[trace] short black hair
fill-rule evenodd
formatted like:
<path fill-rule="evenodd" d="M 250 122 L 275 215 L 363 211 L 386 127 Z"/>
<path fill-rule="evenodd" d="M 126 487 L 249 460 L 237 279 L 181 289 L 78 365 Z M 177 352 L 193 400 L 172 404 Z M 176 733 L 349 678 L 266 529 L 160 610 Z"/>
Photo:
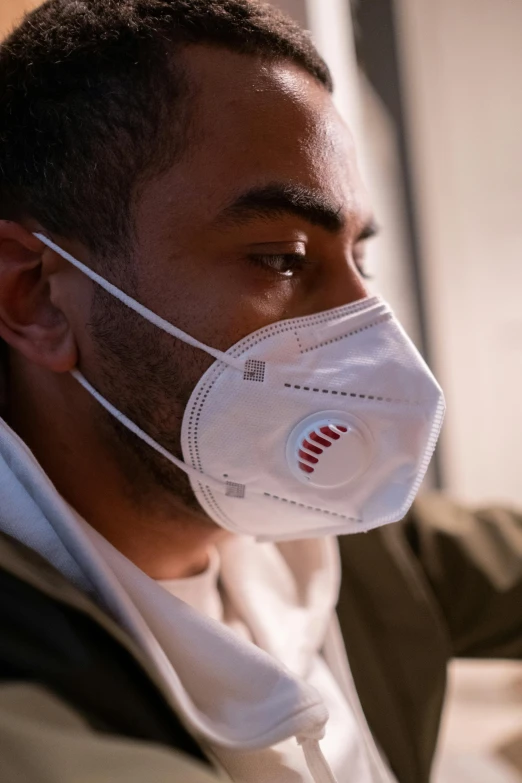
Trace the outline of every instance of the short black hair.
<path fill-rule="evenodd" d="M 101 258 L 129 249 L 132 235 L 132 203 L 136 188 L 144 179 L 172 164 L 189 139 L 188 85 L 175 53 L 188 44 L 206 44 L 272 59 L 288 59 L 300 65 L 331 91 L 332 83 L 328 69 L 314 47 L 308 34 L 271 5 L 250 0 L 49 0 L 28 15 L 0 46 L 0 218 L 16 220 L 30 215 L 49 231 L 80 241 Z"/>

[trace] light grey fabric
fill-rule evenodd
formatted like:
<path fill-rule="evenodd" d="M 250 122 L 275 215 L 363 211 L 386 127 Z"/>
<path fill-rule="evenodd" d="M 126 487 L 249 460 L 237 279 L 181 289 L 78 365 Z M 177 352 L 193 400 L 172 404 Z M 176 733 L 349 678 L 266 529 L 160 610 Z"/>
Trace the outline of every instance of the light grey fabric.
<path fill-rule="evenodd" d="M 77 712 L 55 695 L 37 684 L 11 683 L 0 687 L 0 779 L 6 783 L 104 783 L 215 783 L 229 779 L 212 773 L 195 761 L 174 751 L 148 742 L 126 739 L 93 731 Z"/>

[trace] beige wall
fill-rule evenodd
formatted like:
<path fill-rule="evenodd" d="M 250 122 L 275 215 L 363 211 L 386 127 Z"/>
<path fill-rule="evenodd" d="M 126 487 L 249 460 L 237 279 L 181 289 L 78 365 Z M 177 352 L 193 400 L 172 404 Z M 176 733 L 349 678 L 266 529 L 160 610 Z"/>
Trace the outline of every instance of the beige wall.
<path fill-rule="evenodd" d="M 415 166 L 417 202 L 420 212 L 429 312 L 436 367 L 447 394 L 448 414 L 443 444 L 443 458 L 449 491 L 471 502 L 494 499 L 522 504 L 522 225 L 522 104 L 520 88 L 522 80 L 522 2 L 513 0 L 396 0 L 400 29 Z"/>
<path fill-rule="evenodd" d="M 4 37 L 10 30 L 23 13 L 35 7 L 40 4 L 41 0 L 1 0 L 0 5 L 0 37 Z"/>

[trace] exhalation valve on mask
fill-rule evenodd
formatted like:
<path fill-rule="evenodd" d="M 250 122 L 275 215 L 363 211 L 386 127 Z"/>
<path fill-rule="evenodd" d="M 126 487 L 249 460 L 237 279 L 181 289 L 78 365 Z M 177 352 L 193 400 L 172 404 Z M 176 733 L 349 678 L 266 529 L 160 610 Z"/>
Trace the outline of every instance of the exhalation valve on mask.
<path fill-rule="evenodd" d="M 366 470 L 370 463 L 373 450 L 371 433 L 360 419 L 348 414 L 342 414 L 336 411 L 320 411 L 299 422 L 292 432 L 287 442 L 286 453 L 289 468 L 297 479 L 305 484 L 326 489 L 348 485 Z"/>
<path fill-rule="evenodd" d="M 216 360 L 196 385 L 184 413 L 181 438 L 184 461 L 177 459 L 107 400 L 76 369 L 72 375 L 120 422 L 188 475 L 199 504 L 216 523 L 229 531 L 271 541 L 361 532 L 400 520 L 410 507 L 425 474 L 439 435 L 445 410 L 443 393 L 424 361 L 382 298 L 370 297 L 345 306 L 299 318 L 285 320 L 260 329 L 223 352 L 201 343 L 141 305 L 39 232 L 35 236 L 127 306 L 168 334 L 212 355 Z"/>

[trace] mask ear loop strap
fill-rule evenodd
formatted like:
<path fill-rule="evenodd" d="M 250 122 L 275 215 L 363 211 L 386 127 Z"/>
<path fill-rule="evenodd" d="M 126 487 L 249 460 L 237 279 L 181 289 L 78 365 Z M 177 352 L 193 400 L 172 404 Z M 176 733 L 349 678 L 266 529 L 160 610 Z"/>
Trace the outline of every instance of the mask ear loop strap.
<path fill-rule="evenodd" d="M 46 246 L 53 250 L 106 291 L 154 325 L 173 337 L 205 352 L 235 369 L 244 372 L 245 366 L 245 360 L 237 359 L 224 352 L 206 345 L 174 326 L 128 295 L 70 254 L 41 233 L 34 233 L 34 236 L 41 240 Z"/>
<path fill-rule="evenodd" d="M 72 369 L 71 374 L 96 401 L 124 426 L 160 454 L 166 459 L 203 485 L 208 486 L 222 493 L 226 487 L 226 483 L 208 476 L 191 467 L 171 454 L 126 416 L 116 408 L 90 384 L 80 371 Z"/>

